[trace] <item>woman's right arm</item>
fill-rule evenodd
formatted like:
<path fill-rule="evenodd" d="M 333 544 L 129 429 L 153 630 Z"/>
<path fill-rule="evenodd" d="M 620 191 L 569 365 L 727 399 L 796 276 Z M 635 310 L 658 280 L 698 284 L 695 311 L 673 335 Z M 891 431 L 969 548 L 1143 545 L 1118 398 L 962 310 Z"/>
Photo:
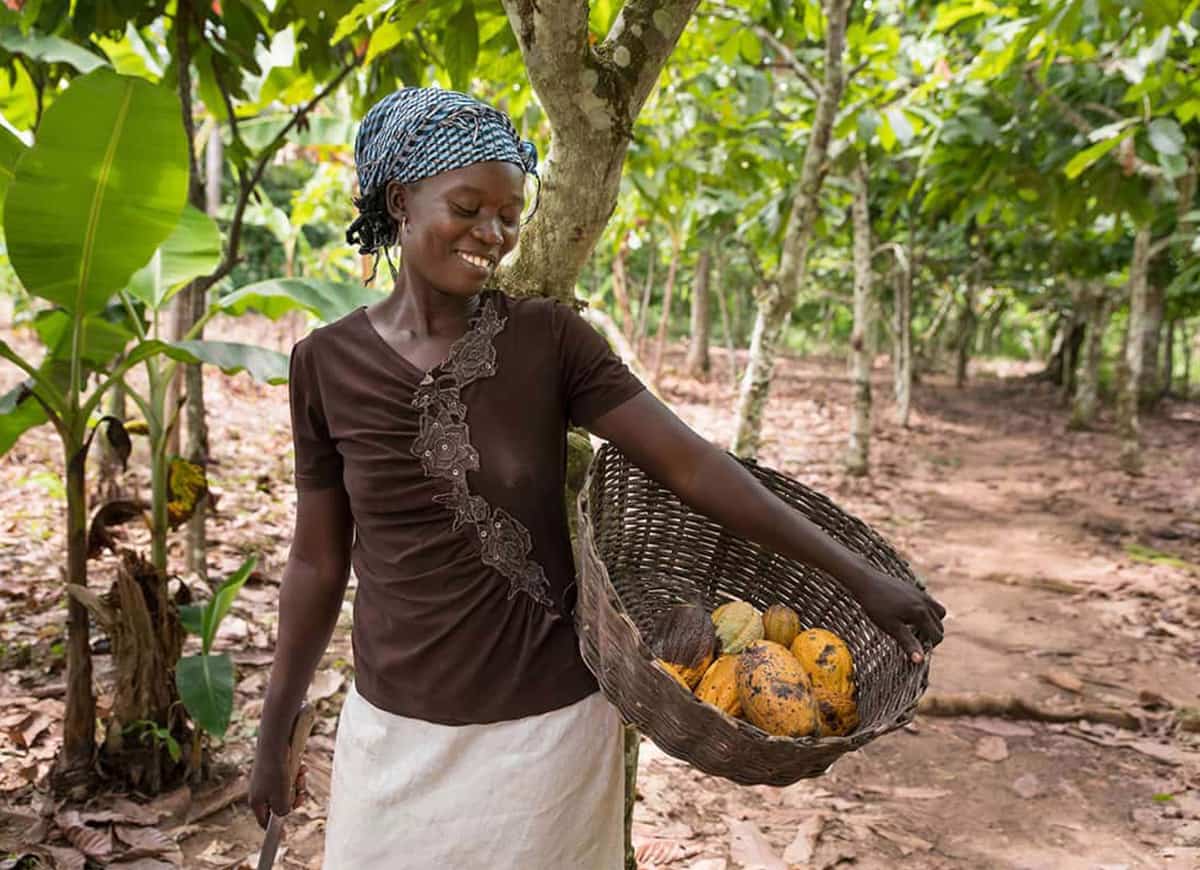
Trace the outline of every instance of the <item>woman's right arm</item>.
<path fill-rule="evenodd" d="M 277 815 L 284 815 L 292 808 L 287 780 L 287 753 L 292 723 L 336 625 L 348 579 L 354 527 L 346 492 L 339 486 L 299 492 L 293 540 L 281 582 L 277 638 L 273 663 L 261 716 L 255 760 L 249 791 L 249 802 L 261 826 L 266 826 L 269 810 Z"/>

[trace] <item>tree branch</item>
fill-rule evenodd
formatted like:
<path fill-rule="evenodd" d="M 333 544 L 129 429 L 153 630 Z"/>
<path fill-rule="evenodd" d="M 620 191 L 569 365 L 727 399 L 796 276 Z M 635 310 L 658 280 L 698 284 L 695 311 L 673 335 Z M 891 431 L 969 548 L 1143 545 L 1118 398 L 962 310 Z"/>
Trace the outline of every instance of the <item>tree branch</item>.
<path fill-rule="evenodd" d="M 355 57 L 323 88 L 311 99 L 294 113 L 290 120 L 262 150 L 252 172 L 248 177 L 245 170 L 239 169 L 239 194 L 230 223 L 229 234 L 229 243 L 222 261 L 214 271 L 200 281 L 205 289 L 215 284 L 231 272 L 238 261 L 238 252 L 244 213 L 251 195 L 261 180 L 266 167 L 275 154 L 286 141 L 288 135 L 326 96 L 337 88 L 349 73 L 359 65 L 359 57 Z"/>
<path fill-rule="evenodd" d="M 819 83 L 811 75 L 792 50 L 766 28 L 756 24 L 754 31 L 771 46 L 772 50 L 779 54 L 791 70 L 806 86 L 815 99 L 820 99 L 822 91 Z"/>
<path fill-rule="evenodd" d="M 662 68 L 698 5 L 699 0 L 627 0 L 606 38 L 598 48 L 597 55 L 610 60 L 615 73 L 624 83 L 622 98 L 623 120 L 630 129 L 659 77 Z"/>
<path fill-rule="evenodd" d="M 502 0 L 511 28 L 518 41 L 530 80 L 555 131 L 578 121 L 604 113 L 607 100 L 595 94 L 601 79 L 595 54 L 588 44 L 588 5 L 570 0 Z M 584 103 L 578 99 L 584 90 L 589 97 Z"/>

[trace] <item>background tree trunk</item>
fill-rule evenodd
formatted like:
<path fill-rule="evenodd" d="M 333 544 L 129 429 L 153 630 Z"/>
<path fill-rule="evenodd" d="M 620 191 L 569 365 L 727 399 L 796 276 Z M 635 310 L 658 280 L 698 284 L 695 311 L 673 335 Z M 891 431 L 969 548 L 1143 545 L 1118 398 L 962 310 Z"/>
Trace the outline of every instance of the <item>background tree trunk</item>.
<path fill-rule="evenodd" d="M 854 320 L 851 340 L 854 407 L 845 461 L 846 473 L 862 477 L 869 473 L 869 448 L 871 420 L 871 386 L 870 379 L 873 355 L 873 327 L 871 289 L 872 270 L 871 257 L 872 248 L 869 209 L 869 179 L 866 158 L 860 155 L 853 174 L 854 193 L 852 206 L 854 289 Z"/>
<path fill-rule="evenodd" d="M 773 280 L 764 287 L 758 300 L 748 365 L 739 394 L 732 450 L 740 457 L 756 457 L 760 442 L 762 417 L 769 394 L 774 361 L 798 296 L 806 282 L 808 253 L 827 165 L 827 156 L 832 127 L 841 98 L 844 85 L 843 59 L 849 0 L 826 0 L 825 7 L 827 20 L 824 76 L 802 168 L 785 231 L 780 262 Z"/>
<path fill-rule="evenodd" d="M 682 249 L 682 240 L 677 237 L 673 239 L 672 252 L 663 296 L 661 318 L 659 322 L 656 343 L 655 359 L 651 372 L 652 382 L 657 390 L 659 383 L 669 330 L 673 290 Z"/>
<path fill-rule="evenodd" d="M 967 280 L 959 313 L 955 342 L 956 365 L 955 370 L 955 386 L 962 389 L 966 385 L 970 353 L 975 333 L 977 319 L 975 309 L 976 285 L 976 276 L 973 270 Z"/>
<path fill-rule="evenodd" d="M 1142 369 L 1138 392 L 1139 410 L 1148 412 L 1153 410 L 1162 394 L 1164 380 L 1160 366 L 1161 336 L 1164 324 L 1165 298 L 1165 288 L 1148 282 L 1145 297 L 1146 301 L 1141 325 L 1142 337 Z"/>
<path fill-rule="evenodd" d="M 1190 386 L 1192 351 L 1193 339 L 1194 335 L 1190 332 L 1187 321 L 1183 321 L 1180 325 L 1183 357 L 1183 366 L 1180 390 L 1180 396 L 1186 400 L 1190 397 Z M 1194 334 L 1200 337 L 1200 331 Z"/>
<path fill-rule="evenodd" d="M 634 323 L 629 300 L 626 261 L 628 253 L 627 234 L 622 236 L 612 262 L 612 284 L 618 312 L 618 317 L 621 330 L 627 338 L 633 335 Z"/>
<path fill-rule="evenodd" d="M 691 336 L 686 364 L 686 369 L 692 377 L 700 379 L 706 378 L 710 371 L 709 344 L 710 322 L 709 311 L 709 288 L 711 253 L 709 245 L 705 245 L 699 253 L 695 270 L 695 278 L 693 286 L 690 330 Z"/>
<path fill-rule="evenodd" d="M 724 256 L 719 242 L 716 246 L 713 266 L 714 274 L 714 282 L 722 323 L 722 327 L 729 363 L 729 371 L 731 387 L 736 393 L 738 380 L 738 368 L 731 322 L 723 277 Z"/>
<path fill-rule="evenodd" d="M 1123 357 L 1123 376 L 1118 398 L 1118 423 L 1121 441 L 1120 466 L 1129 473 L 1139 473 L 1141 469 L 1140 426 L 1138 415 L 1138 398 L 1141 388 L 1145 333 L 1143 325 L 1146 316 L 1151 234 L 1150 227 L 1140 227 L 1136 234 L 1129 276 L 1129 297 L 1130 311 Z"/>
<path fill-rule="evenodd" d="M 66 697 L 62 748 L 55 761 L 52 784 L 56 793 L 69 795 L 86 785 L 91 773 L 95 747 L 95 698 L 93 692 L 88 610 L 73 596 L 68 596 L 67 634 Z M 82 433 L 64 438 L 67 500 L 67 569 L 68 591 L 72 588 L 87 590 L 87 538 L 88 506 L 85 476 L 85 452 L 82 448 Z"/>
<path fill-rule="evenodd" d="M 1099 383 L 1099 369 L 1102 356 L 1103 340 L 1112 310 L 1112 306 L 1106 286 L 1093 284 L 1082 287 L 1078 297 L 1080 312 L 1086 323 L 1084 340 L 1081 352 L 1081 364 L 1078 368 L 1070 425 L 1073 429 L 1088 429 L 1094 424 L 1098 407 Z"/>
<path fill-rule="evenodd" d="M 648 265 L 638 315 L 636 334 L 634 338 L 634 345 L 637 356 L 641 358 L 644 351 L 644 343 L 647 332 L 648 312 L 651 303 L 655 269 L 657 261 L 657 247 L 652 235 L 647 245 Z"/>
<path fill-rule="evenodd" d="M 911 318 L 914 263 L 914 228 L 910 217 L 908 227 L 908 237 L 896 287 L 893 360 L 894 372 L 894 387 L 897 422 L 903 427 L 908 428 L 911 408 L 911 392 L 913 375 L 912 360 L 912 327 Z"/>
<path fill-rule="evenodd" d="M 1174 361 L 1176 337 L 1178 321 L 1172 318 L 1166 325 L 1166 339 L 1162 357 L 1161 374 L 1161 396 L 1169 396 L 1174 386 Z"/>

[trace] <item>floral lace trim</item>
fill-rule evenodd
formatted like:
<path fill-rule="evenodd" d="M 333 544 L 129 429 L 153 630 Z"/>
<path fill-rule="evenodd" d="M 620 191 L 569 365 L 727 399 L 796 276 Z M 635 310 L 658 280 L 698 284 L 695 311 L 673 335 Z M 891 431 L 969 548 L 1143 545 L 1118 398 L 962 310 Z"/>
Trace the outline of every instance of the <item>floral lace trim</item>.
<path fill-rule="evenodd" d="M 504 509 L 492 508 L 484 498 L 470 493 L 466 480 L 467 471 L 479 470 L 479 454 L 470 442 L 470 431 L 466 420 L 467 408 L 460 398 L 460 390 L 476 380 L 494 375 L 496 371 L 496 354 L 493 338 L 503 330 L 507 319 L 497 316 L 492 300 L 488 297 L 465 334 L 451 348 L 446 362 L 430 370 L 418 387 L 412 404 L 419 412 L 419 434 L 412 447 L 412 454 L 420 460 L 426 476 L 447 480 L 451 485 L 450 492 L 435 496 L 433 500 L 454 513 L 454 530 L 472 525 L 480 540 L 482 561 L 510 580 L 509 599 L 521 591 L 546 608 L 554 607 L 549 595 L 549 582 L 541 565 L 529 558 L 532 542 L 530 532 Z"/>

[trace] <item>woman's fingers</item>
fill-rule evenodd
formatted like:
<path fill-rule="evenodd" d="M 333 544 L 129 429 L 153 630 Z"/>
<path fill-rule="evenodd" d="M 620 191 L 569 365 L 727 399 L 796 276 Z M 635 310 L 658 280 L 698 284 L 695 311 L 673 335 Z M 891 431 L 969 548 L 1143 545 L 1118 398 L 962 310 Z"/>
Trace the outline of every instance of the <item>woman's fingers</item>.
<path fill-rule="evenodd" d="M 924 661 L 924 653 L 923 646 L 918 640 L 909 626 L 901 623 L 896 625 L 890 633 L 898 642 L 902 649 L 912 662 L 918 664 Z"/>

